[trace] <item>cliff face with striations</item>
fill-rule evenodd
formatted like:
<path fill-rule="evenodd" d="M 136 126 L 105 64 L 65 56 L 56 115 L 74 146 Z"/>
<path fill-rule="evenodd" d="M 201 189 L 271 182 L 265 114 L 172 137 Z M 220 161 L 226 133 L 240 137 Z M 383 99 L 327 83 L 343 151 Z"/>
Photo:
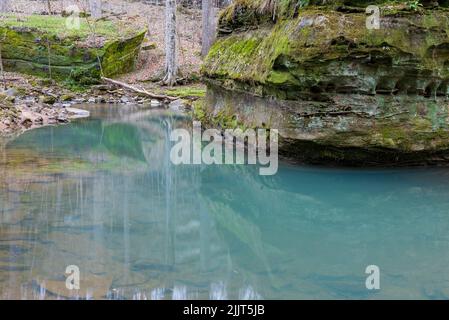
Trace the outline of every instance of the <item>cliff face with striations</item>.
<path fill-rule="evenodd" d="M 222 12 L 219 23 L 219 37 L 205 60 L 202 72 L 212 85 L 261 97 L 251 108 L 245 95 L 210 94 L 201 114 L 208 115 L 210 121 L 217 114 L 235 115 L 241 126 L 267 126 L 281 130 L 281 152 L 296 159 L 318 162 L 333 162 L 355 164 L 419 164 L 431 162 L 446 162 L 449 158 L 449 109 L 449 13 L 445 2 L 424 3 L 424 7 L 378 1 L 380 12 L 380 29 L 367 28 L 366 6 L 374 2 L 362 1 L 285 1 L 239 0 Z M 212 88 L 211 93 L 220 91 Z"/>

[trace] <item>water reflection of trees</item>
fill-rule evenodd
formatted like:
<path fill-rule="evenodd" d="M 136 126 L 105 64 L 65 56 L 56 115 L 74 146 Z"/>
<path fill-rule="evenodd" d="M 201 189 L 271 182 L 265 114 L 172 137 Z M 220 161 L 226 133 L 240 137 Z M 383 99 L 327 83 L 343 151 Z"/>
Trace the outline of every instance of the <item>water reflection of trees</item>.
<path fill-rule="evenodd" d="M 153 299 L 192 298 L 256 298 L 365 297 L 363 268 L 374 258 L 381 263 L 389 263 L 392 270 L 403 270 L 407 277 L 422 284 L 428 283 L 448 259 L 440 253 L 447 249 L 448 237 L 445 215 L 447 211 L 447 184 L 440 172 L 382 174 L 347 171 L 299 168 L 292 170 L 284 168 L 275 176 L 259 176 L 255 166 L 174 166 L 167 160 L 171 145 L 167 138 L 171 128 L 190 125 L 173 115 L 144 111 L 118 115 L 112 113 L 60 127 L 49 127 L 31 131 L 8 143 L 1 156 L 0 195 L 0 298 L 52 298 L 71 295 L 64 288 L 64 269 L 69 264 L 78 264 L 87 283 L 86 290 L 78 293 L 81 297 Z M 416 253 L 415 266 L 410 270 L 402 259 L 390 259 L 391 253 L 406 251 L 411 242 Z M 405 296 L 405 278 L 385 273 L 393 287 L 388 296 Z M 417 270 L 434 270 L 422 276 Z M 445 296 L 434 289 L 430 294 Z M 414 297 L 422 297 L 422 292 L 415 291 Z M 408 179 L 405 185 L 398 176 Z M 425 261 L 435 261 L 431 267 Z"/>
<path fill-rule="evenodd" d="M 9 174 L 2 179 L 2 190 L 10 190 L 4 194 L 16 194 L 2 200 L 2 212 L 8 212 L 8 218 L 3 214 L 0 230 L 3 238 L 14 233 L 14 237 L 1 249 L 2 255 L 23 268 L 15 268 L 11 261 L 7 261 L 6 268 L 0 270 L 1 296 L 5 298 L 54 298 L 74 295 L 65 289 L 64 268 L 70 264 L 78 264 L 86 282 L 93 287 L 75 293 L 81 297 L 99 298 L 105 295 L 110 298 L 228 298 L 228 290 L 232 290 L 232 297 L 258 297 L 250 285 L 235 279 L 232 258 L 227 245 L 215 230 L 215 221 L 207 205 L 201 202 L 201 170 L 200 166 L 174 167 L 168 160 L 171 145 L 168 138 L 171 127 L 180 125 L 175 117 L 150 117 L 147 113 L 120 121 L 115 119 L 79 121 L 69 126 L 43 128 L 25 134 L 8 145 L 9 156 L 16 153 L 22 157 L 6 164 Z M 29 161 L 42 160 L 42 165 L 29 167 Z M 16 190 L 11 190 L 12 184 L 17 184 Z M 18 175 L 22 180 L 17 185 Z"/>

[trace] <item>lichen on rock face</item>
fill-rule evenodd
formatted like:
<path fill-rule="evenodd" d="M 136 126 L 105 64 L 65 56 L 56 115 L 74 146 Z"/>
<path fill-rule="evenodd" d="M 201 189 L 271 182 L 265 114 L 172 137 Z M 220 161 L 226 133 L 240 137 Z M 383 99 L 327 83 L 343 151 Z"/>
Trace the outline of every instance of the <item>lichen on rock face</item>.
<path fill-rule="evenodd" d="M 449 86 L 449 10 L 442 8 L 413 10 L 403 4 L 384 1 L 377 1 L 380 11 L 380 29 L 367 29 L 366 1 L 273 1 L 270 7 L 266 1 L 238 0 L 223 12 L 220 19 L 220 36 L 206 57 L 202 70 L 206 78 L 215 85 L 263 97 L 267 104 L 263 107 L 258 103 L 259 112 L 254 110 L 248 120 L 267 118 L 252 125 L 259 126 L 268 123 L 279 130 L 285 146 L 280 150 L 296 158 L 358 164 L 401 163 L 416 164 L 449 159 L 449 131 L 447 113 Z M 242 119 L 242 110 L 234 107 L 234 112 Z M 202 112 L 212 118 L 217 111 Z M 221 105 L 216 101 L 212 105 Z"/>
<path fill-rule="evenodd" d="M 98 82 L 102 70 L 104 77 L 130 71 L 133 67 L 146 31 L 145 30 L 137 31 L 122 29 L 118 33 L 118 27 L 111 22 L 105 21 L 95 22 L 95 33 L 91 32 L 87 22 L 81 20 L 80 30 L 66 29 L 65 18 L 53 16 L 23 16 L 17 17 L 8 16 L 0 21 L 0 34 L 2 38 L 2 58 L 6 70 L 15 71 L 46 77 L 50 76 L 54 79 L 81 84 L 89 84 Z"/>

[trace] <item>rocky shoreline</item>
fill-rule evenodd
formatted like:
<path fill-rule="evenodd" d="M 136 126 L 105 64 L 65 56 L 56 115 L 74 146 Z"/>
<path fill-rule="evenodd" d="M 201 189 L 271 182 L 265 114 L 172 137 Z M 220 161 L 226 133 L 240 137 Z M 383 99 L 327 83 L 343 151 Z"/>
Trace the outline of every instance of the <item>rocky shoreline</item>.
<path fill-rule="evenodd" d="M 67 110 L 78 105 L 95 104 L 132 104 L 157 108 L 162 107 L 181 112 L 190 106 L 189 101 L 205 95 L 205 86 L 198 83 L 201 45 L 199 40 L 201 33 L 200 10 L 183 8 L 178 14 L 178 20 L 184 27 L 179 33 L 180 41 L 191 44 L 183 51 L 179 65 L 182 75 L 179 82 L 184 85 L 173 88 L 161 87 L 158 83 L 164 70 L 164 17 L 160 15 L 160 6 L 139 2 L 128 3 L 124 12 L 122 1 L 111 0 L 104 3 L 105 22 L 116 25 L 120 28 L 120 35 L 123 35 L 122 28 L 137 30 L 151 21 L 151 35 L 147 34 L 137 59 L 133 71 L 113 78 L 157 94 L 164 94 L 180 98 L 169 103 L 137 94 L 131 91 L 108 84 L 91 85 L 81 81 L 75 81 L 61 85 L 49 80 L 28 75 L 24 75 L 25 71 L 12 64 L 3 70 L 10 70 L 16 72 L 4 72 L 0 77 L 0 137 L 19 134 L 29 129 L 45 125 L 63 124 L 78 116 Z M 23 23 L 23 16 L 34 15 L 35 22 L 39 22 L 40 16 L 35 16 L 46 12 L 46 4 L 35 1 L 33 2 L 19 0 L 15 2 L 12 14 L 21 18 L 16 21 L 8 21 L 8 24 Z M 50 18 L 54 21 L 63 13 L 66 3 L 60 0 L 54 0 L 52 6 L 54 16 Z M 6 58 L 18 54 L 13 44 L 8 51 L 11 55 L 4 54 L 2 58 L 5 66 L 8 62 Z M 58 54 L 53 64 L 54 69 L 69 57 Z M 58 79 L 53 71 L 52 78 L 63 84 L 65 79 Z M 109 28 L 105 29 L 108 36 L 115 36 Z M 53 47 L 52 53 L 56 54 L 58 50 Z M 51 38 L 57 42 L 59 37 Z M 116 64 L 108 63 L 111 68 Z M 2 28 L 7 24 L 5 19 Z M 45 78 L 49 74 L 41 74 Z M 42 14 L 42 19 L 47 18 Z M 35 53 L 32 51 L 24 53 Z"/>
<path fill-rule="evenodd" d="M 143 99 L 129 98 L 119 93 L 99 94 L 95 91 L 80 93 L 76 93 L 61 87 L 48 80 L 42 79 L 10 73 L 5 76 L 5 86 L 7 89 L 0 90 L 0 136 L 7 136 L 16 135 L 30 129 L 47 125 L 63 124 L 68 122 L 72 119 L 89 115 L 72 106 L 83 103 L 114 103 L 127 101 L 135 103 L 143 103 Z"/>
<path fill-rule="evenodd" d="M 109 84 L 102 84 L 91 86 L 88 90 L 81 92 L 75 92 L 46 79 L 42 79 L 31 76 L 27 76 L 15 73 L 5 73 L 5 81 L 3 86 L 8 89 L 0 89 L 0 136 L 7 136 L 16 135 L 28 130 L 42 126 L 68 123 L 71 119 L 88 116 L 88 112 L 78 109 L 76 105 L 97 104 L 122 104 L 145 105 L 156 108 L 161 107 L 167 107 L 176 111 L 181 111 L 188 107 L 185 100 L 179 99 L 166 105 L 159 100 L 149 98 Z"/>

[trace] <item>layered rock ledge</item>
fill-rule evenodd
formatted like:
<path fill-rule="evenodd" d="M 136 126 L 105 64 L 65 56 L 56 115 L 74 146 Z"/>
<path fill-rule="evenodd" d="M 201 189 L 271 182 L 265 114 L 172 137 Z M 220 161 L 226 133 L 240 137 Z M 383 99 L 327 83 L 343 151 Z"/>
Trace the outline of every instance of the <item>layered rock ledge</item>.
<path fill-rule="evenodd" d="M 103 21 L 89 22 L 81 17 L 79 21 L 79 28 L 66 17 L 33 15 L 29 16 L 6 15 L 0 18 L 0 34 L 2 45 L 2 58 L 5 69 L 18 72 L 41 76 L 78 84 L 88 84 L 97 83 L 102 74 L 107 77 L 130 71 L 134 67 L 146 30 L 134 30 L 110 21 Z"/>
<path fill-rule="evenodd" d="M 279 129 L 281 137 L 280 152 L 293 159 L 319 163 L 331 163 L 358 165 L 377 165 L 381 164 L 408 165 L 434 163 L 449 163 L 449 35 L 449 11 L 434 2 L 431 8 L 413 8 L 406 4 L 377 2 L 380 9 L 380 29 L 367 28 L 366 22 L 369 15 L 364 11 L 369 1 L 325 1 L 310 1 L 310 5 L 301 7 L 302 1 L 281 1 L 238 0 L 221 14 L 219 25 L 220 35 L 207 57 L 202 70 L 212 87 L 206 101 L 197 112 L 204 121 L 217 126 L 267 127 Z M 231 95 L 222 89 L 231 90 Z"/>

